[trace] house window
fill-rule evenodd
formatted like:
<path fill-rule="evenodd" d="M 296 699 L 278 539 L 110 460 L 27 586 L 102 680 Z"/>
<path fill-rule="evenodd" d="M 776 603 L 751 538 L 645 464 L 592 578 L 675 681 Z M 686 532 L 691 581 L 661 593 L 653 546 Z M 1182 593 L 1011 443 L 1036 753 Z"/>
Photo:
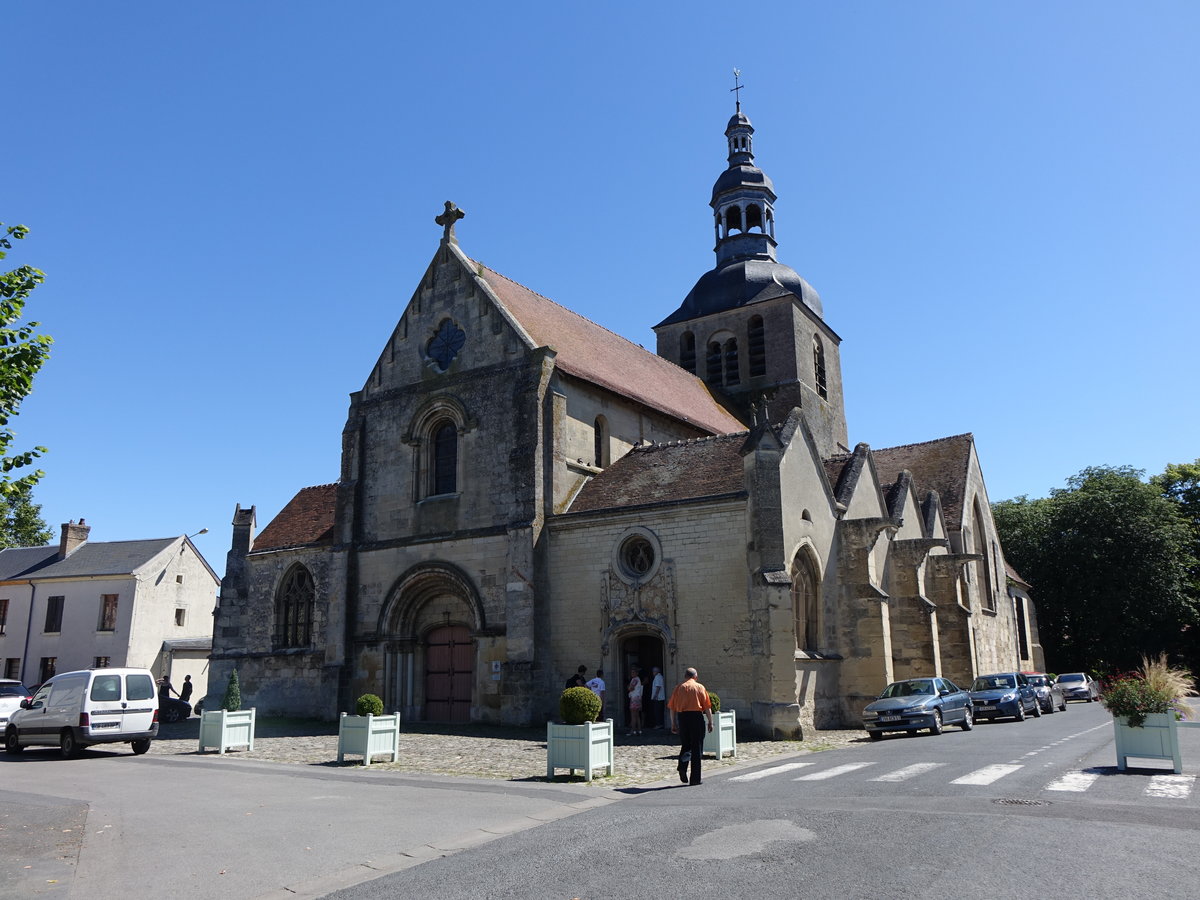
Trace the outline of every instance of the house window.
<path fill-rule="evenodd" d="M 608 443 L 608 432 L 605 418 L 599 415 L 594 422 L 594 466 L 603 467 L 609 464 Z"/>
<path fill-rule="evenodd" d="M 7 658 L 5 662 L 4 677 L 11 680 L 19 680 L 20 664 L 20 658 Z"/>
<path fill-rule="evenodd" d="M 1019 596 L 1015 596 L 1014 598 L 1017 633 L 1020 659 L 1025 660 L 1030 659 L 1025 607 L 1023 598 Z"/>
<path fill-rule="evenodd" d="M 725 385 L 735 385 L 740 382 L 738 352 L 736 339 L 731 338 L 725 342 L 724 353 Z"/>
<path fill-rule="evenodd" d="M 182 628 L 186 623 L 186 609 L 182 608 L 177 608 L 175 611 L 175 625 Z"/>
<path fill-rule="evenodd" d="M 749 320 L 748 337 L 749 372 L 750 378 L 766 375 L 765 336 L 764 322 L 761 316 L 754 316 Z"/>
<path fill-rule="evenodd" d="M 64 600 L 64 596 L 52 596 L 48 598 L 47 609 L 44 627 L 44 632 L 49 633 L 57 633 L 61 632 L 62 619 Z"/>
<path fill-rule="evenodd" d="M 57 661 L 57 657 L 43 657 L 40 662 L 39 671 L 39 684 L 43 684 L 56 674 Z"/>
<path fill-rule="evenodd" d="M 108 668 L 111 664 L 111 656 L 98 656 L 93 659 L 92 668 Z"/>
<path fill-rule="evenodd" d="M 456 491 L 456 479 L 458 460 L 458 430 L 454 423 L 444 420 L 435 426 L 432 432 L 431 453 L 431 491 L 433 495 L 451 494 Z"/>
<path fill-rule="evenodd" d="M 98 631 L 110 632 L 115 631 L 116 620 L 117 618 L 118 595 L 114 594 L 103 594 L 101 600 L 101 608 L 99 622 L 97 628 Z"/>
<path fill-rule="evenodd" d="M 813 339 L 814 373 L 815 386 L 818 394 L 822 399 L 828 399 L 825 354 L 822 342 L 818 336 L 814 334 Z"/>
<path fill-rule="evenodd" d="M 9 603 L 9 599 L 0 599 L 0 636 L 6 635 L 6 626 Z"/>
<path fill-rule="evenodd" d="M 184 584 L 184 574 L 176 574 L 176 584 Z"/>
<path fill-rule="evenodd" d="M 695 375 L 696 369 L 696 353 L 695 336 L 691 331 L 682 333 L 680 340 L 680 363 L 681 367 Z"/>
<path fill-rule="evenodd" d="M 311 632 L 315 589 L 312 577 L 308 570 L 300 565 L 295 565 L 288 572 L 281 583 L 276 599 L 274 644 L 277 649 L 309 646 L 311 642 Z"/>

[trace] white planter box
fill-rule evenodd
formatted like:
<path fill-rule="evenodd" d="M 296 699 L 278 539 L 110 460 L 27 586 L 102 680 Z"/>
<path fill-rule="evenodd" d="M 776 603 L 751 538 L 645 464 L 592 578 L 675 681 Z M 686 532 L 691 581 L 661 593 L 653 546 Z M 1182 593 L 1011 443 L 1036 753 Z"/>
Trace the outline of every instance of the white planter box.
<path fill-rule="evenodd" d="M 614 728 L 612 718 L 602 722 L 579 725 L 547 724 L 547 778 L 553 778 L 556 769 L 583 770 L 587 781 L 591 782 L 595 768 L 605 768 L 607 775 L 613 775 L 614 745 Z"/>
<path fill-rule="evenodd" d="M 706 732 L 703 747 L 704 753 L 714 753 L 719 760 L 728 754 L 736 758 L 736 716 L 734 710 L 719 712 L 713 716 L 713 732 Z"/>
<path fill-rule="evenodd" d="M 199 751 L 203 753 L 206 749 L 215 748 L 222 755 L 230 748 L 243 746 L 252 752 L 254 748 L 255 708 L 230 712 L 222 709 L 202 712 L 199 734 Z"/>
<path fill-rule="evenodd" d="M 362 755 L 362 765 L 369 766 L 374 755 L 390 755 L 390 762 L 398 761 L 398 753 L 400 714 L 396 712 L 390 715 L 374 716 L 352 716 L 342 713 L 339 722 L 338 747 L 338 762 L 342 763 L 346 754 Z"/>
<path fill-rule="evenodd" d="M 1118 769 L 1122 771 L 1126 769 L 1128 757 L 1171 760 L 1175 774 L 1182 774 L 1182 766 L 1176 719 L 1173 713 L 1148 714 L 1142 727 L 1129 727 L 1126 717 L 1114 717 L 1114 734 Z"/>

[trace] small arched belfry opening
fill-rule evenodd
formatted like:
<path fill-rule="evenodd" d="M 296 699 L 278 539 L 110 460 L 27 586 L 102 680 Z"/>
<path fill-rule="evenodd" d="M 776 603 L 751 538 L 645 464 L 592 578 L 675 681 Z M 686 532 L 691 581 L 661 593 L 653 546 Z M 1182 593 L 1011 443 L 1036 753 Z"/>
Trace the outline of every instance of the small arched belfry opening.
<path fill-rule="evenodd" d="M 804 545 L 794 556 L 790 570 L 793 617 L 797 651 L 815 651 L 819 649 L 821 638 L 821 611 L 820 578 L 817 562 L 810 548 Z"/>
<path fill-rule="evenodd" d="M 313 577 L 306 567 L 298 563 L 287 570 L 276 592 L 274 615 L 273 646 L 277 649 L 303 648 L 311 646 L 315 587 Z"/>

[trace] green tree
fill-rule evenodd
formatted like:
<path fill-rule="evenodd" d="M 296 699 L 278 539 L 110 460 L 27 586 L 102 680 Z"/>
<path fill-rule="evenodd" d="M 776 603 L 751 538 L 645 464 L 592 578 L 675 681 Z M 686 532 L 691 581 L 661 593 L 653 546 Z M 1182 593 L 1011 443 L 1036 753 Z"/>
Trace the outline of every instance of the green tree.
<path fill-rule="evenodd" d="M 1165 496 L 1175 501 L 1188 521 L 1192 532 L 1192 549 L 1193 563 L 1191 574 L 1193 596 L 1200 600 L 1200 458 L 1191 463 L 1169 464 L 1162 474 L 1151 477 L 1150 482 L 1162 490 Z"/>
<path fill-rule="evenodd" d="M 7 497 L 26 486 L 31 487 L 45 474 L 39 469 L 17 477 L 14 473 L 29 466 L 46 451 L 44 447 L 35 447 L 31 450 L 13 452 L 14 433 L 9 427 L 10 419 L 17 415 L 21 401 L 31 392 L 34 378 L 48 357 L 52 340 L 51 336 L 36 333 L 39 322 L 24 321 L 26 302 L 33 290 L 44 281 L 44 273 L 26 264 L 0 275 L 0 497 Z M 0 222 L 0 259 L 4 259 L 16 240 L 23 240 L 29 229 L 21 225 L 5 227 Z"/>
<path fill-rule="evenodd" d="M 1053 490 L 1049 498 L 1031 500 L 1024 496 L 994 504 L 993 512 L 1007 558 L 1031 584 L 1048 667 L 1055 671 L 1128 669 L 1136 666 L 1142 655 L 1168 654 L 1190 656 L 1188 630 L 1197 624 L 1198 606 L 1190 584 L 1192 533 L 1180 506 L 1155 485 L 1142 481 L 1143 472 L 1127 467 L 1090 467 L 1068 480 L 1068 487 Z"/>
<path fill-rule="evenodd" d="M 41 517 L 41 505 L 33 503 L 31 495 L 32 485 L 22 482 L 16 482 L 13 486 L 8 495 L 0 498 L 0 548 L 42 546 L 48 544 L 54 534 Z"/>

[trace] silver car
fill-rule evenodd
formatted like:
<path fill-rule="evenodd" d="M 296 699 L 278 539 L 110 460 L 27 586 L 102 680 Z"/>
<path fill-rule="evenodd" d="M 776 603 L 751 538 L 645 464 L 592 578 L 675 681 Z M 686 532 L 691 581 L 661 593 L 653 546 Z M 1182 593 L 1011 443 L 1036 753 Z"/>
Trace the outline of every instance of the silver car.
<path fill-rule="evenodd" d="M 1089 676 L 1085 673 L 1068 673 L 1059 675 L 1055 683 L 1061 690 L 1065 700 L 1079 700 L 1091 703 L 1099 698 L 1099 691 L 1098 684 Z"/>
<path fill-rule="evenodd" d="M 1066 700 L 1062 690 L 1049 676 L 1043 673 L 1028 672 L 1024 673 L 1029 684 L 1033 688 L 1043 712 L 1052 714 L 1055 710 L 1066 711 Z"/>

